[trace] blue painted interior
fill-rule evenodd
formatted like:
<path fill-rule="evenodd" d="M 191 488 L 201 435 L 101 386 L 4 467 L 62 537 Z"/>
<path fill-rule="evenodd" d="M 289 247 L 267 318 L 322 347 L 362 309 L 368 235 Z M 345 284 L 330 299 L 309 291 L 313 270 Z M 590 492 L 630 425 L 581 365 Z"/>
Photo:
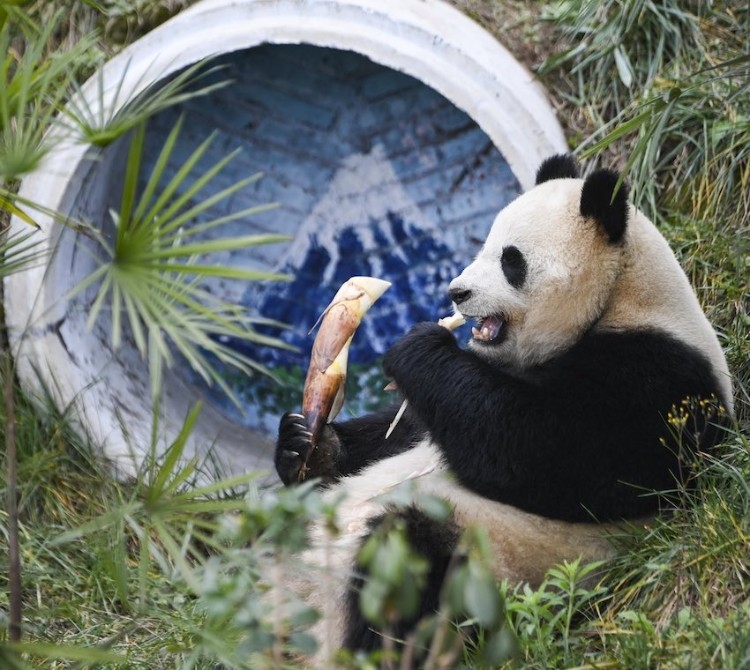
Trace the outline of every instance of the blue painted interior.
<path fill-rule="evenodd" d="M 262 180 L 218 206 L 211 216 L 277 200 L 279 208 L 234 225 L 223 233 L 283 232 L 295 237 L 291 243 L 256 248 L 231 261 L 248 267 L 292 273 L 295 278 L 290 284 L 248 284 L 240 300 L 254 312 L 290 324 L 291 329 L 273 333 L 298 348 L 296 352 L 234 344 L 273 369 L 287 383 L 285 387 L 227 370 L 227 376 L 245 404 L 241 411 L 211 390 L 206 393 L 235 419 L 272 435 L 281 412 L 298 407 L 313 338 L 307 333 L 343 281 L 354 275 L 372 275 L 392 281 L 393 286 L 369 312 L 354 340 L 351 350 L 347 408 L 354 414 L 381 403 L 382 378 L 378 360 L 386 348 L 418 321 L 436 320 L 450 312 L 447 284 L 476 255 L 497 211 L 518 194 L 519 186 L 505 159 L 471 118 L 425 84 L 352 52 L 301 45 L 266 45 L 226 56 L 220 78 L 232 78 L 233 84 L 159 115 L 151 122 L 146 162 L 153 163 L 164 138 L 182 112 L 187 118 L 171 170 L 216 128 L 219 133 L 203 161 L 206 167 L 240 145 L 242 153 L 211 185 L 206 196 L 259 169 L 266 174 Z"/>

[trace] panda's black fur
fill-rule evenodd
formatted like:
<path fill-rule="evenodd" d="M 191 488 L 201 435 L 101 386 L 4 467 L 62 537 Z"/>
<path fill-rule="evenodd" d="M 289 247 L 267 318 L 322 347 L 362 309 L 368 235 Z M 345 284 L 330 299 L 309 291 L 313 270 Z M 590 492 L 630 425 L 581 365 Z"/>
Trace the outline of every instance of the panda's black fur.
<path fill-rule="evenodd" d="M 428 559 L 429 569 L 417 611 L 411 617 L 398 619 L 389 632 L 396 640 L 404 640 L 415 624 L 438 609 L 442 584 L 450 565 L 459 540 L 460 530 L 452 523 L 440 522 L 413 506 L 400 509 L 391 508 L 385 513 L 370 520 L 368 524 L 370 532 L 375 532 L 379 524 L 398 516 L 403 523 L 411 550 Z M 346 611 L 347 627 L 344 634 L 342 647 L 346 649 L 376 649 L 382 645 L 382 639 L 379 633 L 361 616 L 359 604 L 359 593 L 367 576 L 361 570 L 351 579 L 346 595 Z"/>
<path fill-rule="evenodd" d="M 537 185 L 553 179 L 576 178 L 579 176 L 579 171 L 578 164 L 572 156 L 568 155 L 554 155 L 544 160 L 541 164 L 536 173 L 535 184 Z"/>
<path fill-rule="evenodd" d="M 382 459 L 402 453 L 429 436 L 460 485 L 486 499 L 507 504 L 548 519 L 581 522 L 633 519 L 656 512 L 664 500 L 652 492 L 674 490 L 685 478 L 685 451 L 708 451 L 721 436 L 715 417 L 696 412 L 684 431 L 669 424 L 667 418 L 685 398 L 714 399 L 728 407 L 730 402 L 707 355 L 661 329 L 645 327 L 620 331 L 599 331 L 593 322 L 574 344 L 547 360 L 518 369 L 459 346 L 451 333 L 435 323 L 419 323 L 384 355 L 383 370 L 408 400 L 408 410 L 388 440 L 383 439 L 397 408 L 328 426 L 309 463 L 311 474 L 329 485 Z M 630 217 L 626 186 L 614 190 L 620 176 L 603 169 L 586 178 L 581 191 L 580 214 L 593 220 L 611 245 L 621 245 Z M 421 609 L 426 612 L 435 607 L 448 559 L 459 533 L 450 521 L 443 529 L 417 509 L 402 511 L 417 550 L 431 561 L 433 570 Z M 276 457 L 277 472 L 287 485 L 297 480 L 301 462 L 298 454 L 307 452 L 310 437 L 304 421 L 298 414 L 286 414 L 281 421 Z M 373 648 L 381 643 L 361 617 L 355 597 L 357 583 L 352 583 L 347 602 L 347 630 L 342 639 L 348 648 Z M 538 169 L 537 183 L 577 177 L 578 169 L 571 157 L 552 157 Z M 451 294 L 459 309 L 470 296 L 457 289 Z"/>

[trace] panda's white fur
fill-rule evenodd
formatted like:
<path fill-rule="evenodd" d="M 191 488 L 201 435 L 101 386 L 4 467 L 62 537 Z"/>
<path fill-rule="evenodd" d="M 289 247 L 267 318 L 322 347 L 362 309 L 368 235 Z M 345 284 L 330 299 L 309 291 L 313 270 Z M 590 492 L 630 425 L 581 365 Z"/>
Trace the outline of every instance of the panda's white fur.
<path fill-rule="evenodd" d="M 687 345 L 686 361 L 705 367 L 703 379 L 715 379 L 715 394 L 731 412 L 732 392 L 728 368 L 717 337 L 666 241 L 644 214 L 625 202 L 610 204 L 613 175 L 605 175 L 606 193 L 583 196 L 585 180 L 567 176 L 568 160 L 558 156 L 561 175 L 546 175 L 539 184 L 507 206 L 497 216 L 482 251 L 451 285 L 452 294 L 464 293 L 459 308 L 467 317 L 503 316 L 505 333 L 498 343 L 471 342 L 476 361 L 462 360 L 462 366 L 486 364 L 509 384 L 545 384 L 543 373 L 573 350 L 583 338 L 645 332 L 645 345 L 670 349 L 670 341 Z M 418 492 L 439 496 L 453 504 L 455 526 L 479 525 L 487 531 L 494 556 L 495 577 L 538 585 L 551 565 L 581 557 L 586 561 L 609 557 L 614 550 L 607 538 L 623 531 L 620 522 L 593 523 L 584 516 L 532 513 L 550 493 L 533 491 L 538 482 L 533 472 L 525 475 L 528 503 L 510 504 L 500 494 L 494 499 L 461 482 L 455 469 L 474 447 L 463 434 L 452 435 L 450 423 L 465 417 L 435 417 L 420 396 L 443 384 L 460 399 L 473 392 L 471 380 L 446 379 L 445 361 L 468 355 L 439 342 L 443 335 L 425 326 L 399 343 L 385 358 L 393 373 L 423 358 L 419 382 L 410 388 L 410 374 L 397 380 L 427 433 L 405 426 L 398 450 L 382 439 L 391 416 L 357 424 L 357 431 L 333 424 L 328 442 L 318 449 L 320 462 L 311 473 L 329 480 L 328 498 L 345 496 L 336 513 L 341 534 L 332 540 L 322 525 L 311 530 L 311 546 L 302 563 L 326 567 L 326 578 L 301 579 L 295 588 L 324 613 L 315 631 L 321 646 L 313 665 L 328 668 L 332 652 L 342 644 L 349 614 L 342 608 L 358 549 L 370 529 L 367 522 L 384 512 L 383 494 L 409 480 Z M 282 419 L 276 466 L 287 484 L 299 470 L 300 447 L 310 436 L 289 414 Z M 501 257 L 509 245 L 521 250 L 526 267 L 522 287 L 512 286 L 502 268 Z M 513 416 L 492 417 L 491 421 L 503 421 L 520 438 L 534 433 L 533 416 L 519 414 L 516 424 Z M 357 446 L 360 451 L 373 446 L 372 462 L 346 462 L 347 440 L 360 440 L 368 430 L 367 442 Z M 594 461 L 610 447 L 605 441 L 590 445 L 585 453 Z M 583 216 L 582 200 L 591 197 L 603 215 Z M 430 371 L 431 353 L 420 350 L 420 339 L 432 342 L 436 369 Z M 555 473 L 539 473 L 538 487 L 548 486 Z M 439 422 L 440 440 L 429 428 L 431 422 Z M 643 369 L 643 385 L 648 389 L 650 369 Z M 631 507 L 629 523 L 643 520 Z M 483 367 L 477 388 L 487 383 Z M 518 405 L 510 403 L 498 411 L 513 411 Z M 513 471 L 516 462 L 510 459 L 504 466 Z M 498 444 L 497 454 L 513 445 Z M 570 421 L 588 422 L 585 414 Z M 582 379 L 593 373 L 584 369 Z M 659 370 L 660 379 L 670 373 Z"/>
<path fill-rule="evenodd" d="M 723 400 L 729 411 L 733 412 L 733 396 L 731 376 L 724 354 L 715 331 L 703 312 L 686 276 L 665 239 L 643 213 L 631 207 L 631 216 L 626 235 L 624 270 L 613 288 L 608 308 L 603 315 L 598 327 L 602 329 L 633 329 L 644 323 L 661 330 L 690 345 L 707 356 L 723 392 Z"/>

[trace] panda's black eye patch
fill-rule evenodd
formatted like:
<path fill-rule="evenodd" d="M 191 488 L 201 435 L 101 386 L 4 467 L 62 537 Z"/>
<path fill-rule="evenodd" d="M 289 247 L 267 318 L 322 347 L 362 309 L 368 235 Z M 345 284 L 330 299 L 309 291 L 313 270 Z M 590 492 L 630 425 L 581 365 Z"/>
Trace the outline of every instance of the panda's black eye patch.
<path fill-rule="evenodd" d="M 525 282 L 527 271 L 527 265 L 524 257 L 521 251 L 515 246 L 508 246 L 503 249 L 501 260 L 502 271 L 510 285 L 517 289 L 521 287 Z"/>

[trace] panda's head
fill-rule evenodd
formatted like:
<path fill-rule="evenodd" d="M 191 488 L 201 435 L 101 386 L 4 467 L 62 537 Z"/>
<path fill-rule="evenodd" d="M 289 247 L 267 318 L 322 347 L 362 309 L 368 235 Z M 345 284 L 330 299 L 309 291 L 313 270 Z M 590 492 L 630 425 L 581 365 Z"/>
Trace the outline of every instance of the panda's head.
<path fill-rule="evenodd" d="M 464 317 L 475 320 L 471 348 L 488 361 L 521 369 L 540 363 L 569 348 L 598 320 L 606 306 L 623 263 L 626 234 L 630 212 L 625 185 L 617 188 L 618 175 L 608 170 L 594 172 L 584 180 L 578 178 L 578 167 L 572 157 L 559 155 L 547 159 L 538 170 L 535 187 L 512 202 L 497 215 L 485 244 L 476 258 L 450 285 L 450 296 Z"/>

